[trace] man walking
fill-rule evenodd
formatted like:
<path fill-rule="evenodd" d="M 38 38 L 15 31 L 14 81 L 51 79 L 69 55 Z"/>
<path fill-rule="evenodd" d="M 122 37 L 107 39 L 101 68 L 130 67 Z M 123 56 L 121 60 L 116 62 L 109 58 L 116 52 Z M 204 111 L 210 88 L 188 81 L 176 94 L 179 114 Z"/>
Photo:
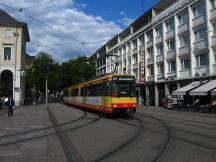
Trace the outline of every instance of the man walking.
<path fill-rule="evenodd" d="M 8 116 L 13 116 L 13 111 L 14 101 L 11 96 L 10 96 L 8 100 Z"/>

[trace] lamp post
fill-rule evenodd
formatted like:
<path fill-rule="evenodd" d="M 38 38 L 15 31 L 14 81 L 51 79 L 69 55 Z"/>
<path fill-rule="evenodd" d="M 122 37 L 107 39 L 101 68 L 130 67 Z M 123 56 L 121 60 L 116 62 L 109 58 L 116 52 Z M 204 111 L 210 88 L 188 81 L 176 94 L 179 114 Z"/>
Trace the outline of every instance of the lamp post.
<path fill-rule="evenodd" d="M 45 87 L 45 103 L 47 109 L 48 103 L 48 81 L 46 76 Z"/>

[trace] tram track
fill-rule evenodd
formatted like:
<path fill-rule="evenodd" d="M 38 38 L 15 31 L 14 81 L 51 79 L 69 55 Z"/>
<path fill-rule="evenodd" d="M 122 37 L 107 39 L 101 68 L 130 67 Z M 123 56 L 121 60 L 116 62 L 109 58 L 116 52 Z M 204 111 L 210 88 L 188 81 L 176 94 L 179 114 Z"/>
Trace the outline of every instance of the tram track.
<path fill-rule="evenodd" d="M 207 129 L 216 130 L 216 128 L 216 123 L 204 122 L 196 121 L 187 119 L 179 118 L 172 117 L 168 116 L 160 115 L 156 114 L 158 115 L 154 114 L 146 113 L 145 114 L 153 116 L 156 116 L 161 119 L 165 121 L 166 119 L 169 123 L 169 121 L 174 122 L 181 124 L 182 122 L 182 124 L 186 124 L 192 126 L 203 128 Z M 190 123 L 196 123 L 198 124 L 211 126 L 215 127 L 215 128 L 212 128 L 198 125 L 192 124 Z"/>
<path fill-rule="evenodd" d="M 177 140 L 191 144 L 202 147 L 203 148 L 209 149 L 210 150 L 214 150 L 215 152 L 216 148 L 216 147 L 212 146 L 210 146 L 207 144 L 201 143 L 194 140 L 190 140 L 183 137 L 181 137 L 177 135 L 174 136 L 173 134 L 170 134 L 170 138 L 174 139 L 172 140 Z M 160 134 L 164 136 L 167 136 L 167 134 L 165 134 L 157 130 L 154 130 L 150 128 L 146 127 L 145 128 L 146 130 L 156 133 Z M 162 119 L 158 119 L 157 117 L 152 117 L 161 121 L 167 125 L 169 125 L 166 123 L 168 122 Z M 173 130 L 173 131 L 175 130 L 179 131 L 178 130 L 180 131 L 179 129 L 175 128 L 173 128 L 169 126 L 169 128 Z M 147 117 L 151 117 L 153 116 L 146 115 L 142 115 L 140 116 Z M 182 132 L 186 133 L 190 133 L 183 130 L 181 130 Z M 201 134 L 197 134 L 193 133 L 196 135 L 198 135 L 202 136 Z M 210 137 L 210 138 L 214 138 L 215 141 L 215 138 L 214 137 Z"/>
<path fill-rule="evenodd" d="M 114 154 L 118 152 L 122 149 L 124 148 L 135 140 L 139 137 L 143 129 L 143 125 L 140 119 L 138 118 L 134 118 L 138 123 L 140 125 L 136 125 L 129 123 L 119 120 L 114 120 L 128 125 L 137 127 L 137 129 L 133 135 L 128 139 L 122 143 L 118 145 L 112 149 L 101 155 L 90 161 L 91 162 L 98 162 L 108 158 Z"/>
<path fill-rule="evenodd" d="M 164 137 L 166 137 L 165 141 L 162 147 L 159 152 L 152 161 L 155 162 L 160 162 L 168 152 L 170 148 L 171 142 L 172 144 L 172 139 L 174 136 L 174 135 L 170 126 L 166 123 L 164 121 L 152 116 L 144 115 L 142 116 L 158 121 L 165 129 L 167 133 L 168 134 L 164 134 Z M 143 120 L 142 122 L 144 122 Z M 146 127 L 145 128 L 146 130 Z"/>

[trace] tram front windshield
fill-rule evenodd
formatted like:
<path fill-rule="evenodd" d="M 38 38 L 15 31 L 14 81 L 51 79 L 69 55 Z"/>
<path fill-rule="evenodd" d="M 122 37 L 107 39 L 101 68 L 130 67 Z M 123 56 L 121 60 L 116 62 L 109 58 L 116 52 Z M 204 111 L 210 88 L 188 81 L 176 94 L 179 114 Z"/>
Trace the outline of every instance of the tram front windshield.
<path fill-rule="evenodd" d="M 111 83 L 111 93 L 112 97 L 135 97 L 136 93 L 135 82 L 134 77 L 115 77 Z"/>

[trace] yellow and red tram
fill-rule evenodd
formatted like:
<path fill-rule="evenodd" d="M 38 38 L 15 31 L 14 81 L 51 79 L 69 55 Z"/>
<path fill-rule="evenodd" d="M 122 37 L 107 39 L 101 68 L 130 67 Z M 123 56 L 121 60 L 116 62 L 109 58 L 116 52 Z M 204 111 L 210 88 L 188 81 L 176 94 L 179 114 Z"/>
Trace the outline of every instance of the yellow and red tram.
<path fill-rule="evenodd" d="M 127 114 L 132 114 L 136 112 L 136 96 L 135 77 L 130 75 L 108 75 L 79 84 L 75 86 L 69 87 L 64 90 L 64 95 L 63 99 L 65 104 L 68 104 L 81 107 L 95 110 L 100 111 L 107 114 L 116 114 L 120 113 Z"/>

